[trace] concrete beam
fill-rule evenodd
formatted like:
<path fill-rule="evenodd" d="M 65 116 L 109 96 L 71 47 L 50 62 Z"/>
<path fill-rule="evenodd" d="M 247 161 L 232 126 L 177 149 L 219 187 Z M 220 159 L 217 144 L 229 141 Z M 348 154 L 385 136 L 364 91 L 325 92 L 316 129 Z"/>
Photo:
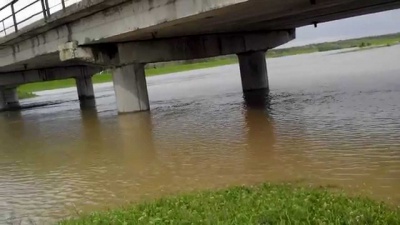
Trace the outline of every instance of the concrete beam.
<path fill-rule="evenodd" d="M 235 54 L 252 51 L 257 51 L 271 49 L 291 41 L 295 38 L 295 29 L 284 31 L 274 31 L 258 32 L 231 34 L 205 35 L 166 39 L 162 40 L 126 43 L 118 44 L 119 54 L 121 64 L 128 64 L 133 62 L 142 63 L 148 63 L 181 60 L 187 60 L 212 57 L 224 55 Z"/>
<path fill-rule="evenodd" d="M 0 38 L 0 45 L 11 44 L 42 34 L 50 30 L 60 26 L 74 21 L 81 18 L 89 16 L 98 12 L 125 2 L 129 0 L 115 0 L 111 1 L 105 0 L 82 0 L 73 5 L 69 6 L 64 10 L 61 10 L 55 13 L 52 12 L 52 16 L 46 19 L 42 19 L 26 26 L 21 29 L 16 33 L 9 34 L 5 37 Z"/>
<path fill-rule="evenodd" d="M 295 29 L 290 30 L 276 31 L 255 32 L 232 34 L 222 34 L 194 36 L 144 41 L 122 43 L 118 44 L 118 47 L 110 45 L 91 47 L 80 47 L 75 43 L 70 43 L 60 46 L 60 57 L 62 61 L 79 60 L 88 63 L 112 66 L 122 66 L 137 63 L 146 63 L 163 62 L 179 60 L 187 60 L 205 58 L 254 51 L 265 51 L 283 44 L 287 43 L 295 38 Z"/>
<path fill-rule="evenodd" d="M 6 73 L 0 73 L 0 84 L 3 86 L 14 86 L 28 83 L 32 83 L 45 81 L 60 80 L 65 79 L 74 78 L 82 74 L 82 70 L 87 70 L 87 73 L 92 75 L 101 71 L 101 68 L 91 67 L 78 66 L 74 67 L 52 68 L 45 69 L 35 70 L 22 71 Z"/>
<path fill-rule="evenodd" d="M 160 0 L 156 1 L 144 0 L 137 0 L 133 1 L 125 0 L 115 0 L 111 1 L 101 0 L 83 0 L 82 2 L 60 14 L 52 15 L 56 20 L 51 19 L 48 25 L 41 21 L 27 29 L 18 33 L 9 38 L 0 38 L 0 68 L 5 67 L 6 71 L 13 71 L 14 66 L 31 65 L 28 69 L 35 69 L 44 67 L 41 63 L 47 64 L 47 62 L 41 61 L 36 61 L 35 58 L 58 53 L 58 46 L 68 42 L 76 41 L 81 45 L 115 42 L 134 40 L 153 39 L 160 27 L 167 28 L 173 27 L 177 23 L 183 24 L 192 20 L 188 17 L 195 17 L 201 14 L 201 17 L 207 17 L 207 13 L 224 9 L 230 6 L 235 6 L 249 0 L 215 0 L 211 1 L 197 0 Z M 54 67 L 58 62 L 54 62 L 50 67 Z M 42 30 L 43 25 L 48 28 Z M 132 40 L 132 35 L 135 36 Z"/>
<path fill-rule="evenodd" d="M 105 66 L 116 66 L 120 65 L 118 50 L 118 46 L 115 44 L 105 44 L 97 45 L 89 47 L 80 47 L 76 41 L 72 42 L 68 42 L 59 46 L 59 56 L 61 61 L 78 61 L 91 64 Z"/>

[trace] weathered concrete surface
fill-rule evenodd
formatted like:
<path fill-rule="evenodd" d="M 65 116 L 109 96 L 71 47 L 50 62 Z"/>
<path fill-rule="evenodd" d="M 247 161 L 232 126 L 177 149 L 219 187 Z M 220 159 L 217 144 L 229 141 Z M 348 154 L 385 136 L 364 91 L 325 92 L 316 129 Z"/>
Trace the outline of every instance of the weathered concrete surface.
<path fill-rule="evenodd" d="M 223 8 L 243 2 L 248 0 L 216 0 L 212 1 L 194 0 L 162 0 L 156 1 L 140 0 L 138 1 L 119 1 L 123 3 L 82 18 L 77 17 L 75 20 L 46 31 L 36 36 L 15 43 L 8 41 L 12 44 L 5 44 L 0 50 L 0 73 L 10 71 L 43 68 L 49 67 L 64 66 L 60 61 L 58 57 L 58 46 L 68 42 L 75 41 L 81 45 L 99 43 L 106 43 L 112 41 L 123 41 L 127 39 L 121 36 L 135 34 L 135 36 L 147 28 L 158 25 L 171 27 L 178 20 L 183 20 L 179 22 L 184 23 L 187 17 L 195 16 L 210 11 L 217 11 Z M 152 32 L 146 32 L 148 38 L 153 38 Z M 29 37 L 28 33 L 23 35 Z"/>
<path fill-rule="evenodd" d="M 51 24 L 36 34 L 32 29 L 12 39 L 0 40 L 3 45 L 0 49 L 0 73 L 21 70 L 27 70 L 61 66 L 82 65 L 80 61 L 70 64 L 60 61 L 58 57 L 58 46 L 70 42 L 76 42 L 80 45 L 90 45 L 102 43 L 117 43 L 144 40 L 150 40 L 198 35 L 228 33 L 239 33 L 291 29 L 308 24 L 333 20 L 400 7 L 400 0 L 366 0 L 362 1 L 344 0 L 293 0 L 289 1 L 273 0 L 179 0 L 125 0 L 108 1 L 102 0 L 84 0 L 79 6 L 73 6 L 74 10 L 67 10 L 66 14 L 61 13 Z"/>
<path fill-rule="evenodd" d="M 14 86 L 13 88 L 0 88 L 0 111 L 7 110 L 20 107 L 19 106 L 19 102 L 17 90 Z"/>
<path fill-rule="evenodd" d="M 3 86 L 15 86 L 28 83 L 32 83 L 46 81 L 59 80 L 79 77 L 82 73 L 83 68 L 87 72 L 85 73 L 92 75 L 101 71 L 103 69 L 94 67 L 74 66 L 76 67 L 49 68 L 47 69 L 33 70 L 21 71 L 6 73 L 0 73 L 0 84 Z"/>
<path fill-rule="evenodd" d="M 145 111 L 150 109 L 149 100 L 146 81 L 144 68 L 144 64 L 134 64 L 116 68 L 113 73 L 113 79 L 115 92 L 117 103 L 117 108 L 119 113 L 129 113 L 134 112 Z"/>
<path fill-rule="evenodd" d="M 5 37 L 0 38 L 0 47 L 21 41 L 30 38 L 34 37 L 50 30 L 84 17 L 85 17 L 100 11 L 122 3 L 129 0 L 114 0 L 110 1 L 104 0 L 83 0 L 75 4 L 70 6 L 63 10 L 54 13 L 52 12 L 51 17 L 37 21 L 19 30 L 19 32 L 10 34 Z"/>
<path fill-rule="evenodd" d="M 80 105 L 82 109 L 94 107 L 96 106 L 93 83 L 90 75 L 86 74 L 86 70 L 82 70 L 84 74 L 76 78 L 76 84 L 78 96 L 80 103 Z"/>
<path fill-rule="evenodd" d="M 266 51 L 253 51 L 251 52 L 242 53 L 238 54 L 240 70 L 241 72 L 242 87 L 244 92 L 254 91 L 263 89 L 267 93 L 269 90 L 269 85 L 267 68 L 266 61 Z"/>
<path fill-rule="evenodd" d="M 7 104 L 6 103 L 1 93 L 0 96 L 0 112 L 6 109 Z"/>
<path fill-rule="evenodd" d="M 135 63 L 143 63 L 164 62 L 180 60 L 187 60 L 212 57 L 252 51 L 267 50 L 286 43 L 295 38 L 295 29 L 289 30 L 261 32 L 256 32 L 194 36 L 145 41 L 141 41 L 127 42 L 119 44 L 109 44 L 100 49 L 100 46 L 87 46 L 79 47 L 76 42 L 67 43 L 60 48 L 60 59 L 63 61 L 78 60 L 84 62 L 105 66 L 106 65 L 120 66 Z"/>

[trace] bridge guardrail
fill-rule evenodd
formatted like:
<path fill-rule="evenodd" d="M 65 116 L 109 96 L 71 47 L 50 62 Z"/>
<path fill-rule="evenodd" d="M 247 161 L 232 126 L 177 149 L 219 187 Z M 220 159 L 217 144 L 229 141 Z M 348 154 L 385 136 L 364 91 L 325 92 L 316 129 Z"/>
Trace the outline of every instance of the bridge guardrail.
<path fill-rule="evenodd" d="M 17 33 L 21 28 L 43 18 L 46 20 L 50 18 L 52 14 L 61 10 L 65 10 L 67 6 L 77 2 L 77 0 L 60 0 L 56 1 L 52 0 L 51 2 L 48 0 L 13 0 L 8 3 L 0 7 L 0 38 L 8 35 L 13 33 Z"/>

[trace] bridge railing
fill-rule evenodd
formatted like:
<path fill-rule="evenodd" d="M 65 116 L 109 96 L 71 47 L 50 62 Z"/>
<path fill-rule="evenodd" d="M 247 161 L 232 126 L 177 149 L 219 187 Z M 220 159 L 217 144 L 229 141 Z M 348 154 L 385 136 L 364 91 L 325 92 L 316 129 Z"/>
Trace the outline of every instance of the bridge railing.
<path fill-rule="evenodd" d="M 0 6 L 0 37 L 3 37 L 13 33 L 17 33 L 21 28 L 43 18 L 47 21 L 51 16 L 54 13 L 61 10 L 65 10 L 67 6 L 71 5 L 81 0 L 10 0 L 9 2 Z"/>

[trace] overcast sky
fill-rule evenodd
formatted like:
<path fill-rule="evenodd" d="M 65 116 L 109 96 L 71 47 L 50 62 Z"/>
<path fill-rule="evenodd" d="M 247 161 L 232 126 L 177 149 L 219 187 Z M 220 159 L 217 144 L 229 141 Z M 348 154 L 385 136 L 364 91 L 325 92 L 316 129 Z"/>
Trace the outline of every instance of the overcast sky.
<path fill-rule="evenodd" d="M 400 10 L 393 10 L 384 12 L 356 17 L 325 23 L 319 24 L 317 28 L 313 26 L 308 26 L 297 29 L 297 39 L 284 46 L 289 46 L 302 45 L 319 42 L 333 41 L 338 40 L 361 37 L 367 36 L 384 34 L 400 32 Z"/>

